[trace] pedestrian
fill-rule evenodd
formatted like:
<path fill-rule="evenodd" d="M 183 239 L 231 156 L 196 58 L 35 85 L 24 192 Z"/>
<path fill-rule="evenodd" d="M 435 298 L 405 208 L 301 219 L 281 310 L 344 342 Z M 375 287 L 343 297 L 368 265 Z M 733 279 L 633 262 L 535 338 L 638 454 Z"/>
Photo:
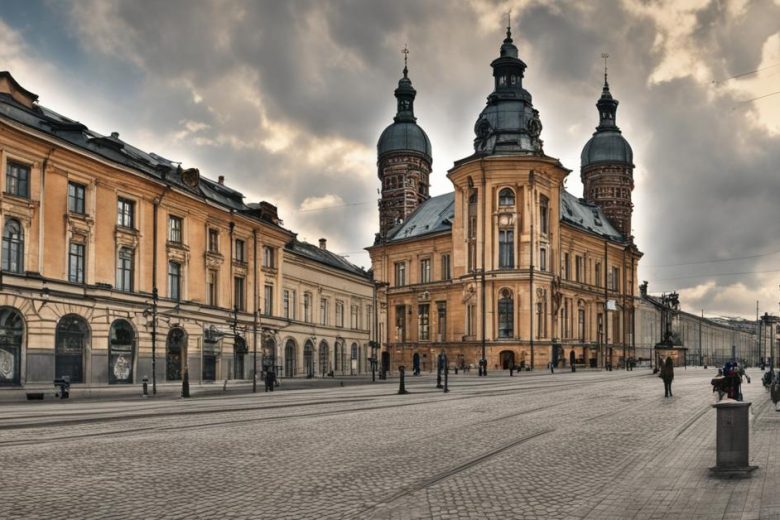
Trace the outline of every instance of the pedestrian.
<path fill-rule="evenodd" d="M 660 376 L 664 383 L 665 393 L 665 397 L 672 397 L 672 392 L 671 387 L 674 376 L 674 369 L 673 362 L 671 357 L 667 357 L 665 362 L 662 366 L 660 372 Z"/>
<path fill-rule="evenodd" d="M 554 366 L 553 362 L 550 362 L 549 365 L 550 370 L 551 374 L 554 374 Z"/>
<path fill-rule="evenodd" d="M 271 391 L 272 393 L 274 390 L 274 386 L 276 381 L 275 374 L 273 370 L 267 370 L 265 376 L 265 392 Z"/>

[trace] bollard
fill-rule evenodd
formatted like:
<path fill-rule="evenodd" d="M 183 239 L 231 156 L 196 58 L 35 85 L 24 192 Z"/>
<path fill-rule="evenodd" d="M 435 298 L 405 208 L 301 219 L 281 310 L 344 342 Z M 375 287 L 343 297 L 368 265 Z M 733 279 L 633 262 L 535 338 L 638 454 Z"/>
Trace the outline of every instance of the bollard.
<path fill-rule="evenodd" d="M 145 376 L 142 379 L 142 388 L 143 394 L 142 392 L 142 397 L 148 397 L 148 378 L 149 377 Z"/>
<path fill-rule="evenodd" d="M 405 389 L 405 367 L 403 366 L 399 366 L 398 368 L 400 376 L 398 395 L 402 395 L 410 393 Z"/>
<path fill-rule="evenodd" d="M 749 412 L 750 402 L 725 401 L 711 405 L 717 410 L 716 443 L 716 466 L 710 468 L 711 473 L 717 476 L 728 477 L 746 477 L 759 466 L 749 466 Z"/>
<path fill-rule="evenodd" d="M 514 366 L 510 364 L 509 369 L 509 373 L 510 377 L 513 377 L 513 374 Z"/>
<path fill-rule="evenodd" d="M 181 398 L 189 398 L 190 396 L 189 378 L 188 371 L 185 367 L 183 375 L 182 385 Z"/>
<path fill-rule="evenodd" d="M 448 372 L 449 370 L 446 361 L 446 355 L 445 358 L 444 379 L 444 383 L 443 392 L 445 393 L 449 392 L 448 385 Z"/>

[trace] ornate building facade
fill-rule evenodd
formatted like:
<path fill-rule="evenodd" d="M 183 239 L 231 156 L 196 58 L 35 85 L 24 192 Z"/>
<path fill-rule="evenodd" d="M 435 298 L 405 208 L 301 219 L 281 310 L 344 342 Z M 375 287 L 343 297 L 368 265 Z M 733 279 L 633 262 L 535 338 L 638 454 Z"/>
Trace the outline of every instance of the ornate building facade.
<path fill-rule="evenodd" d="M 7 72 L 0 73 L 0 211 L 3 239 L 0 279 L 0 388 L 50 382 L 56 377 L 68 376 L 74 384 L 134 384 L 146 376 L 158 382 L 181 380 L 186 369 L 192 382 L 252 378 L 255 368 L 275 366 L 284 377 L 365 371 L 373 290 L 368 274 L 325 248 L 298 242 L 294 233 L 284 228 L 274 206 L 267 203 L 245 204 L 241 193 L 200 175 L 199 171 L 141 150 L 120 139 L 118 132 L 105 137 L 44 107 Z"/>
<path fill-rule="evenodd" d="M 374 245 L 368 248 L 380 295 L 379 330 L 385 360 L 391 369 L 401 365 L 427 370 L 433 367 L 432 359 L 443 349 L 452 365 L 476 365 L 484 358 L 489 369 L 513 366 L 538 367 L 549 365 L 618 366 L 634 356 L 634 298 L 638 291 L 636 272 L 641 255 L 630 235 L 630 188 L 628 192 L 628 213 L 598 195 L 616 177 L 624 188 L 633 168 L 630 155 L 616 158 L 607 152 L 614 139 L 603 139 L 600 134 L 617 131 L 606 120 L 618 104 L 602 96 L 599 105 L 601 124 L 583 152 L 583 175 L 593 193 L 582 200 L 565 191 L 563 183 L 570 171 L 543 151 L 541 119 L 523 82 L 526 67 L 508 30 L 499 55 L 492 63 L 494 88 L 475 124 L 474 153 L 456 162 L 447 175 L 455 191 L 424 200 L 403 220 L 387 230 L 388 218 L 380 201 L 380 232 Z M 383 175 L 384 133 L 378 144 L 380 179 Z M 421 145 L 411 145 L 394 153 L 421 154 Z"/>

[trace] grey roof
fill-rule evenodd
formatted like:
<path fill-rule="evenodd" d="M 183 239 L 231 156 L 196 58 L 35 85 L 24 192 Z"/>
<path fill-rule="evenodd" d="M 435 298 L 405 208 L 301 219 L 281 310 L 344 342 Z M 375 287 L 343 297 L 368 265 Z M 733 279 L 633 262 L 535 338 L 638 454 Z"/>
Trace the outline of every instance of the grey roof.
<path fill-rule="evenodd" d="M 28 127 L 47 134 L 64 143 L 84 150 L 161 182 L 178 187 L 189 192 L 193 195 L 217 204 L 229 210 L 235 210 L 255 219 L 280 227 L 278 222 L 267 219 L 261 219 L 256 211 L 243 203 L 244 194 L 202 176 L 194 169 L 198 182 L 194 185 L 185 183 L 181 175 L 188 170 L 182 169 L 179 163 L 153 153 L 143 151 L 120 139 L 118 132 L 105 136 L 91 130 L 81 123 L 61 115 L 48 108 L 37 104 L 30 108 L 19 103 L 6 93 L 0 93 L 0 118 L 6 118 Z"/>
<path fill-rule="evenodd" d="M 610 223 L 599 206 L 587 202 L 563 190 L 560 199 L 561 207 L 560 211 L 561 217 L 561 221 L 568 223 L 580 228 L 597 234 L 610 240 L 621 242 L 625 242 L 625 238 Z"/>
<path fill-rule="evenodd" d="M 434 233 L 451 230 L 454 217 L 454 191 L 439 196 L 433 197 L 424 202 L 401 224 L 390 230 L 387 241 L 392 242 Z"/>
<path fill-rule="evenodd" d="M 394 151 L 404 151 L 409 150 L 418 152 L 424 154 L 429 161 L 431 161 L 432 155 L 432 149 L 430 141 L 424 130 L 414 122 L 394 122 L 387 127 L 382 133 L 377 144 L 378 156 Z"/>
<path fill-rule="evenodd" d="M 599 163 L 618 163 L 633 166 L 633 153 L 631 147 L 619 130 L 605 131 L 607 132 L 599 131 L 595 132 L 589 141 L 585 145 L 581 154 L 581 167 Z"/>
<path fill-rule="evenodd" d="M 411 214 L 405 222 L 394 228 L 388 234 L 387 242 L 395 242 L 441 232 L 451 231 L 454 218 L 454 192 L 444 194 L 434 197 L 424 202 Z M 625 242 L 625 238 L 612 226 L 604 214 L 601 208 L 576 197 L 565 191 L 561 192 L 561 221 L 571 224 L 579 228 L 596 234 L 612 241 Z"/>
<path fill-rule="evenodd" d="M 319 263 L 365 278 L 370 278 L 367 272 L 361 268 L 349 262 L 343 257 L 332 252 L 308 243 L 294 239 L 286 244 L 285 249 L 288 251 Z"/>

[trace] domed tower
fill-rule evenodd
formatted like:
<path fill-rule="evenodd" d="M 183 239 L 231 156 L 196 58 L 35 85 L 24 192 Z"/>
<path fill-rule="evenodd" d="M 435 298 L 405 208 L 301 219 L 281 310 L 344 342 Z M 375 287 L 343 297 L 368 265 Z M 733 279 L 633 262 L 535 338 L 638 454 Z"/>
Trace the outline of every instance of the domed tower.
<path fill-rule="evenodd" d="M 616 110 L 619 102 L 612 97 L 607 79 L 607 72 L 605 66 L 604 84 L 602 94 L 596 105 L 599 111 L 600 123 L 590 140 L 586 143 L 581 155 L 581 179 L 584 186 L 584 199 L 600 206 L 612 225 L 628 239 L 633 241 L 631 234 L 632 202 L 631 197 L 634 186 L 633 175 L 633 151 L 616 124 Z"/>
<path fill-rule="evenodd" d="M 423 129 L 417 125 L 413 109 L 416 92 L 408 75 L 406 56 L 409 50 L 405 49 L 403 76 L 399 81 L 395 94 L 397 101 L 397 113 L 392 124 L 383 131 L 377 144 L 378 158 L 378 175 L 382 184 L 381 197 L 379 202 L 380 224 L 379 240 L 383 239 L 392 228 L 402 221 L 424 201 L 429 198 L 429 179 L 432 163 L 431 143 Z"/>
<path fill-rule="evenodd" d="M 487 97 L 487 104 L 480 114 L 474 128 L 475 133 L 474 146 L 476 154 L 493 155 L 513 154 L 530 155 L 543 155 L 542 142 L 540 138 L 542 127 L 538 111 L 533 108 L 531 94 L 523 88 L 522 82 L 526 65 L 518 56 L 518 49 L 513 43 L 510 27 L 507 27 L 506 36 L 500 49 L 500 56 L 491 63 L 494 79 L 494 91 Z"/>

